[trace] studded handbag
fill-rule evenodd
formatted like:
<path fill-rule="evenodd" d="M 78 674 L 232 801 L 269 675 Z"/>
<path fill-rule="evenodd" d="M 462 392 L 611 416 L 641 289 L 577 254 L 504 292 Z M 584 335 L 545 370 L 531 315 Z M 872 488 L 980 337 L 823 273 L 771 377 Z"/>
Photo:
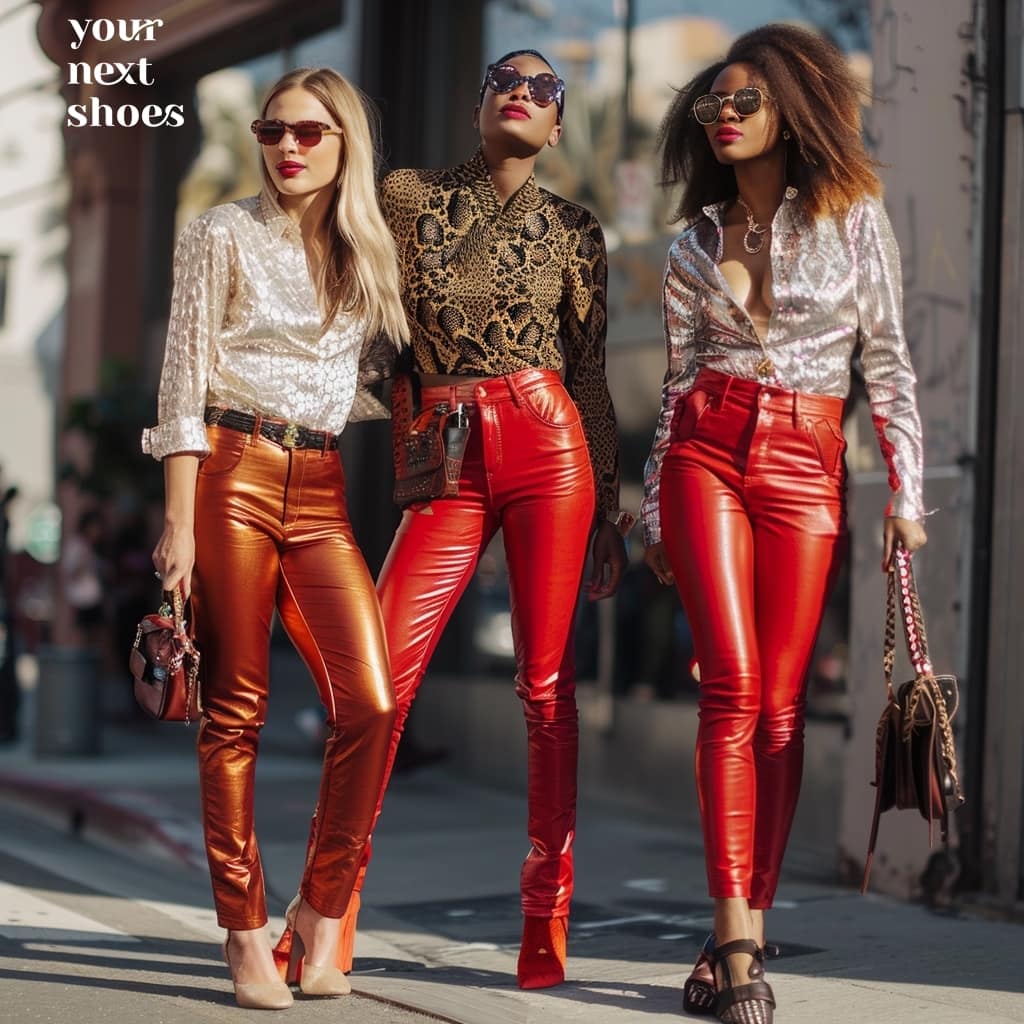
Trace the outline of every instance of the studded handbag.
<path fill-rule="evenodd" d="M 881 814 L 890 809 L 916 809 L 928 823 L 930 845 L 933 837 L 933 823 L 938 821 L 942 842 L 948 841 L 949 813 L 964 802 L 951 723 L 958 708 L 958 686 L 955 676 L 934 674 L 929 656 L 923 616 L 909 552 L 899 543 L 894 553 L 895 567 L 887 575 L 887 608 L 883 656 L 883 666 L 887 697 L 876 731 L 875 774 L 876 799 L 861 891 L 867 890 Z M 897 602 L 909 655 L 916 676 L 896 689 L 893 684 Z"/>
<path fill-rule="evenodd" d="M 462 463 L 469 432 L 469 421 L 461 404 L 438 403 L 426 409 L 421 408 L 421 388 L 417 373 L 401 373 L 395 377 L 392 386 L 392 441 L 395 482 L 393 495 L 395 503 L 402 507 L 416 502 L 429 501 L 437 498 L 457 496 Z"/>
<path fill-rule="evenodd" d="M 161 720 L 190 723 L 202 715 L 199 679 L 200 654 L 194 642 L 191 624 L 186 622 L 183 583 L 172 592 L 164 592 L 162 605 L 156 613 L 147 615 L 140 621 L 129 657 L 129 668 L 133 678 L 134 696 L 140 707 L 151 717 Z"/>

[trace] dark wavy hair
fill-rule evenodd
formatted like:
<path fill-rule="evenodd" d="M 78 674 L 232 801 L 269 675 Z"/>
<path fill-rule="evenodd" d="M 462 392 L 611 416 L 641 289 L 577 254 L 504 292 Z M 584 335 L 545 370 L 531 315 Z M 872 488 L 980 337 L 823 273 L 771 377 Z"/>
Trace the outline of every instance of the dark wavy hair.
<path fill-rule="evenodd" d="M 695 98 L 709 92 L 717 75 L 730 64 L 745 63 L 755 68 L 755 78 L 768 96 L 767 115 L 778 120 L 780 132 L 788 128 L 786 182 L 798 188 L 798 201 L 809 216 L 842 216 L 852 204 L 866 195 L 879 196 L 883 188 L 875 172 L 876 162 L 866 153 L 861 133 L 861 90 L 840 50 L 816 32 L 785 24 L 769 24 L 736 38 L 724 59 L 708 67 L 678 91 L 659 129 L 658 144 L 662 151 L 662 185 L 683 184 L 682 195 L 672 220 L 694 219 L 706 205 L 735 197 L 737 188 L 733 167 L 718 163 L 707 140 L 704 128 L 691 113 Z"/>

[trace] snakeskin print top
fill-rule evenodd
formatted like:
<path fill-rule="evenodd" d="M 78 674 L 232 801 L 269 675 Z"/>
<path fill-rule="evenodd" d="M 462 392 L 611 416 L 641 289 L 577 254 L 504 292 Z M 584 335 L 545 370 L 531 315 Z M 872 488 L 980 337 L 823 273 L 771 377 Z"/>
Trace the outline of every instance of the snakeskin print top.
<path fill-rule="evenodd" d="M 322 336 L 317 296 L 308 268 L 300 229 L 267 191 L 258 195 L 214 207 L 186 226 L 175 248 L 173 293 L 158 400 L 158 425 L 143 432 L 143 450 L 158 459 L 177 453 L 209 454 L 204 417 L 205 406 L 214 405 L 290 421 L 311 429 L 339 433 L 349 420 L 387 416 L 387 410 L 369 389 L 390 375 L 396 355 L 395 345 L 382 336 L 370 337 L 362 321 L 342 311 Z"/>
<path fill-rule="evenodd" d="M 664 283 L 663 310 L 668 357 L 661 411 L 651 452 L 645 468 L 645 495 L 641 511 L 647 545 L 660 541 L 659 486 L 661 464 L 669 443 L 675 402 L 691 388 L 700 367 L 797 391 L 845 398 L 849 392 L 851 359 L 858 343 L 874 424 L 893 495 L 886 514 L 919 520 L 924 516 L 922 434 L 915 393 L 915 380 L 902 321 L 902 282 L 898 247 L 882 201 L 869 197 L 854 203 L 843 220 L 823 218 L 810 222 L 791 198 L 782 202 L 772 223 L 771 255 L 773 310 L 763 351 L 748 313 L 736 301 L 720 269 L 726 202 L 712 205 L 677 237 L 669 251 Z M 775 370 L 770 378 L 759 377 L 757 367 L 768 355 Z"/>
<path fill-rule="evenodd" d="M 425 373 L 496 377 L 530 367 L 561 371 L 568 390 L 580 412 L 595 478 L 598 514 L 618 508 L 618 447 L 615 417 L 605 375 L 606 293 L 606 254 L 601 226 L 590 212 L 537 186 L 533 175 L 503 206 L 493 185 L 481 150 L 468 163 L 442 170 L 398 170 L 385 177 L 381 187 L 381 208 L 396 240 L 403 281 L 403 293 L 416 369 Z"/>

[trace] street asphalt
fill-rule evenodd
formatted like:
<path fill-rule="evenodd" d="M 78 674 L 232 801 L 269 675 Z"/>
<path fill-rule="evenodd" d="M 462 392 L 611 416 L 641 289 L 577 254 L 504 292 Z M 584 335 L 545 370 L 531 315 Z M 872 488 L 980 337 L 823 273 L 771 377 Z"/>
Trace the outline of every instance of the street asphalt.
<path fill-rule="evenodd" d="M 521 992 L 514 981 L 519 934 L 518 871 L 527 847 L 522 779 L 500 792 L 456 776 L 442 763 L 395 777 L 375 839 L 375 856 L 363 896 L 352 982 L 355 996 L 336 1001 L 296 1001 L 289 1020 L 412 1021 L 424 1015 L 464 1024 L 521 1024 L 534 1021 L 633 1024 L 681 1016 L 681 982 L 710 925 L 700 836 L 674 821 L 645 819 L 603 806 L 581 803 L 576 844 L 576 882 L 566 984 L 540 992 Z M 97 1022 L 117 1019 L 172 1023 L 245 1019 L 234 1006 L 217 944 L 224 938 L 213 917 L 199 823 L 193 728 L 130 720 L 105 726 L 100 756 L 39 758 L 28 721 L 22 742 L 0 750 L 0 1020 Z M 1024 1022 L 1024 932 L 1020 925 L 949 910 L 941 913 L 840 887 L 832 881 L 833 866 L 793 849 L 787 859 L 776 909 L 769 916 L 768 936 L 784 953 L 768 966 L 780 1024 Z M 258 767 L 257 820 L 275 934 L 301 871 L 307 825 L 315 801 L 319 767 L 310 741 L 294 723 L 312 688 L 287 656 L 276 654 L 275 691 Z"/>

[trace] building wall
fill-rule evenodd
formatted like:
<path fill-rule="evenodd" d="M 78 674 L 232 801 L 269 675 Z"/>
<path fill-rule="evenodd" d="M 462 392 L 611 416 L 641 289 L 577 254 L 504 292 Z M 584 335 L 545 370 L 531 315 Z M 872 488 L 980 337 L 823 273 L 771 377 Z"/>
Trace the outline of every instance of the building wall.
<path fill-rule="evenodd" d="M 33 510 L 51 497 L 53 489 L 53 396 L 62 340 L 62 315 L 66 294 L 64 254 L 68 234 L 64 219 L 67 192 L 61 132 L 64 110 L 56 70 L 44 55 L 35 38 L 37 10 L 28 5 L 0 21 L 0 49 L 5 55 L 0 65 L 0 223 L 0 255 L 9 257 L 4 318 L 0 326 L 0 407 L 4 429 L 0 431 L 0 486 L 17 485 L 20 495 L 11 507 L 13 548 L 22 547 L 25 523 Z"/>
<path fill-rule="evenodd" d="M 929 544 L 915 559 L 935 670 L 959 675 L 963 699 L 956 724 L 961 734 L 974 727 L 967 712 L 971 687 L 984 687 L 985 679 L 968 677 L 968 622 L 973 559 L 975 495 L 973 465 L 976 454 L 980 293 L 976 290 L 983 169 L 979 144 L 985 125 L 980 93 L 967 72 L 984 37 L 973 0 L 948 0 L 938 12 L 931 0 L 872 0 L 875 99 L 867 119 L 867 129 L 886 189 L 886 203 L 902 250 L 906 332 L 918 378 L 918 395 L 925 440 L 925 499 Z M 858 418 L 860 443 L 851 457 L 852 603 L 850 637 L 851 727 L 845 762 L 840 854 L 854 876 L 862 863 L 875 792 L 867 783 L 873 776 L 875 728 L 885 700 L 881 662 L 885 580 L 880 571 L 882 520 L 888 489 L 865 406 Z M 925 823 L 913 813 L 890 813 L 883 820 L 872 881 L 875 887 L 906 897 L 921 895 L 921 875 L 930 854 Z M 911 676 L 904 656 L 898 670 L 901 678 Z"/>

